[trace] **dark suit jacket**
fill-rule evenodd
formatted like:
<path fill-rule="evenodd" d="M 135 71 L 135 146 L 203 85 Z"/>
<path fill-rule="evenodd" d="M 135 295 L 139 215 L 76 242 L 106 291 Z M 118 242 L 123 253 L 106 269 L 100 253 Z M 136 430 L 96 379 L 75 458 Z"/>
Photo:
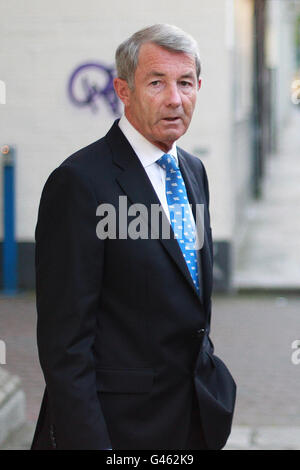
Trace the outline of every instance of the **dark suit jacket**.
<path fill-rule="evenodd" d="M 176 239 L 99 239 L 96 235 L 96 226 L 100 219 L 95 212 L 100 203 L 109 203 L 115 206 L 118 218 L 119 196 L 127 196 L 128 204 L 143 203 L 150 209 L 151 204 L 160 203 L 141 163 L 118 126 L 116 121 L 106 136 L 70 156 L 49 176 L 42 193 L 36 230 L 36 286 L 38 321 L 37 330 L 39 356 L 46 383 L 46 387 L 32 449 L 104 449 L 110 447 L 114 449 L 183 449 L 186 441 L 190 423 L 192 396 L 196 389 L 205 440 L 209 449 L 223 448 L 230 432 L 235 399 L 235 383 L 223 362 L 213 354 L 213 347 L 209 337 L 211 302 L 213 250 L 209 216 L 209 199 L 207 178 L 202 161 L 178 148 L 179 161 L 190 203 L 205 204 L 205 231 L 204 246 L 200 253 L 203 281 L 203 300 L 198 296 Z"/>

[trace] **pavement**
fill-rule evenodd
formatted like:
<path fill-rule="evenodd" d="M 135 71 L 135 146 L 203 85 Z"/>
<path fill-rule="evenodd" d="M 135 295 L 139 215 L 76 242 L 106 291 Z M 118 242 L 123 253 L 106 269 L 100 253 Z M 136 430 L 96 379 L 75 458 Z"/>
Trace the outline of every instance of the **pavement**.
<path fill-rule="evenodd" d="M 271 293 L 246 292 L 233 295 L 214 295 L 213 300 L 213 310 L 211 336 L 215 346 L 215 353 L 222 358 L 234 376 L 238 388 L 236 408 L 231 436 L 225 449 L 231 450 L 240 449 L 300 449 L 300 364 L 296 365 L 292 361 L 293 348 L 291 343 L 300 338 L 299 319 L 300 297 L 292 292 L 284 296 L 275 292 Z M 24 293 L 14 298 L 0 297 L 0 331 L 5 333 L 5 340 L 7 347 L 7 364 L 1 367 L 20 377 L 26 397 L 26 423 L 3 444 L 0 449 L 29 449 L 42 397 L 44 382 L 38 360 L 35 335 L 36 321 L 36 314 L 34 293 Z"/>
<path fill-rule="evenodd" d="M 297 214 L 300 206 L 300 164 L 299 160 L 300 150 L 300 106 L 291 108 L 291 115 L 280 135 L 278 153 L 268 156 L 262 198 L 249 204 L 246 213 L 246 230 L 239 250 L 238 261 L 235 271 L 233 281 L 236 289 L 296 289 L 300 290 L 300 218 Z"/>
<path fill-rule="evenodd" d="M 300 307 L 300 297 L 295 293 L 284 294 L 257 292 L 252 291 L 226 297 L 216 295 L 213 300 L 213 311 L 211 333 L 216 355 L 220 356 L 229 368 L 237 384 L 237 399 L 232 432 L 226 448 L 250 450 L 258 449 L 269 450 L 300 449 L 300 364 L 296 364 L 293 344 L 295 340 L 300 340 L 299 315 Z"/>

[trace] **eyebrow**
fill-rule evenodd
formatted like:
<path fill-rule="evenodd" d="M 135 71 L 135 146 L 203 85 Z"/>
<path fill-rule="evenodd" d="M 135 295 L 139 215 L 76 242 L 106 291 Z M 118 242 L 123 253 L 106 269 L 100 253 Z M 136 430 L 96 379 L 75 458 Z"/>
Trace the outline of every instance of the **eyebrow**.
<path fill-rule="evenodd" d="M 146 79 L 150 78 L 151 77 L 164 77 L 166 74 L 153 70 L 146 75 Z M 179 79 L 189 78 L 194 79 L 195 77 L 195 76 L 191 71 L 180 76 Z"/>
<path fill-rule="evenodd" d="M 166 76 L 164 75 L 166 74 L 155 71 L 149 71 L 151 72 L 147 73 L 146 78 L 155 77 L 161 77 Z"/>

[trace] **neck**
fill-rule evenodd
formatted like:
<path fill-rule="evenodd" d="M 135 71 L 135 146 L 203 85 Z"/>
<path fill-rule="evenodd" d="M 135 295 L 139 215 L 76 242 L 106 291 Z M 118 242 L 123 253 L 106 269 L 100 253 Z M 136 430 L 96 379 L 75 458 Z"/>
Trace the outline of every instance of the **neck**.
<path fill-rule="evenodd" d="M 174 142 L 169 143 L 165 143 L 157 141 L 152 143 L 155 145 L 165 153 L 165 154 L 169 152 L 172 148 Z"/>

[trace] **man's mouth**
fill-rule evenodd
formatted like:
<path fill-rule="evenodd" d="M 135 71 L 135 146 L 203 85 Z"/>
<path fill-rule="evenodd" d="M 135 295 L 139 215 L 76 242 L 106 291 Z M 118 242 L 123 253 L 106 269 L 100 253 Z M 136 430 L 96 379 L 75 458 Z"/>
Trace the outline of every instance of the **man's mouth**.
<path fill-rule="evenodd" d="M 165 121 L 171 122 L 175 122 L 179 120 L 181 118 L 177 117 L 167 117 L 162 119 Z"/>

